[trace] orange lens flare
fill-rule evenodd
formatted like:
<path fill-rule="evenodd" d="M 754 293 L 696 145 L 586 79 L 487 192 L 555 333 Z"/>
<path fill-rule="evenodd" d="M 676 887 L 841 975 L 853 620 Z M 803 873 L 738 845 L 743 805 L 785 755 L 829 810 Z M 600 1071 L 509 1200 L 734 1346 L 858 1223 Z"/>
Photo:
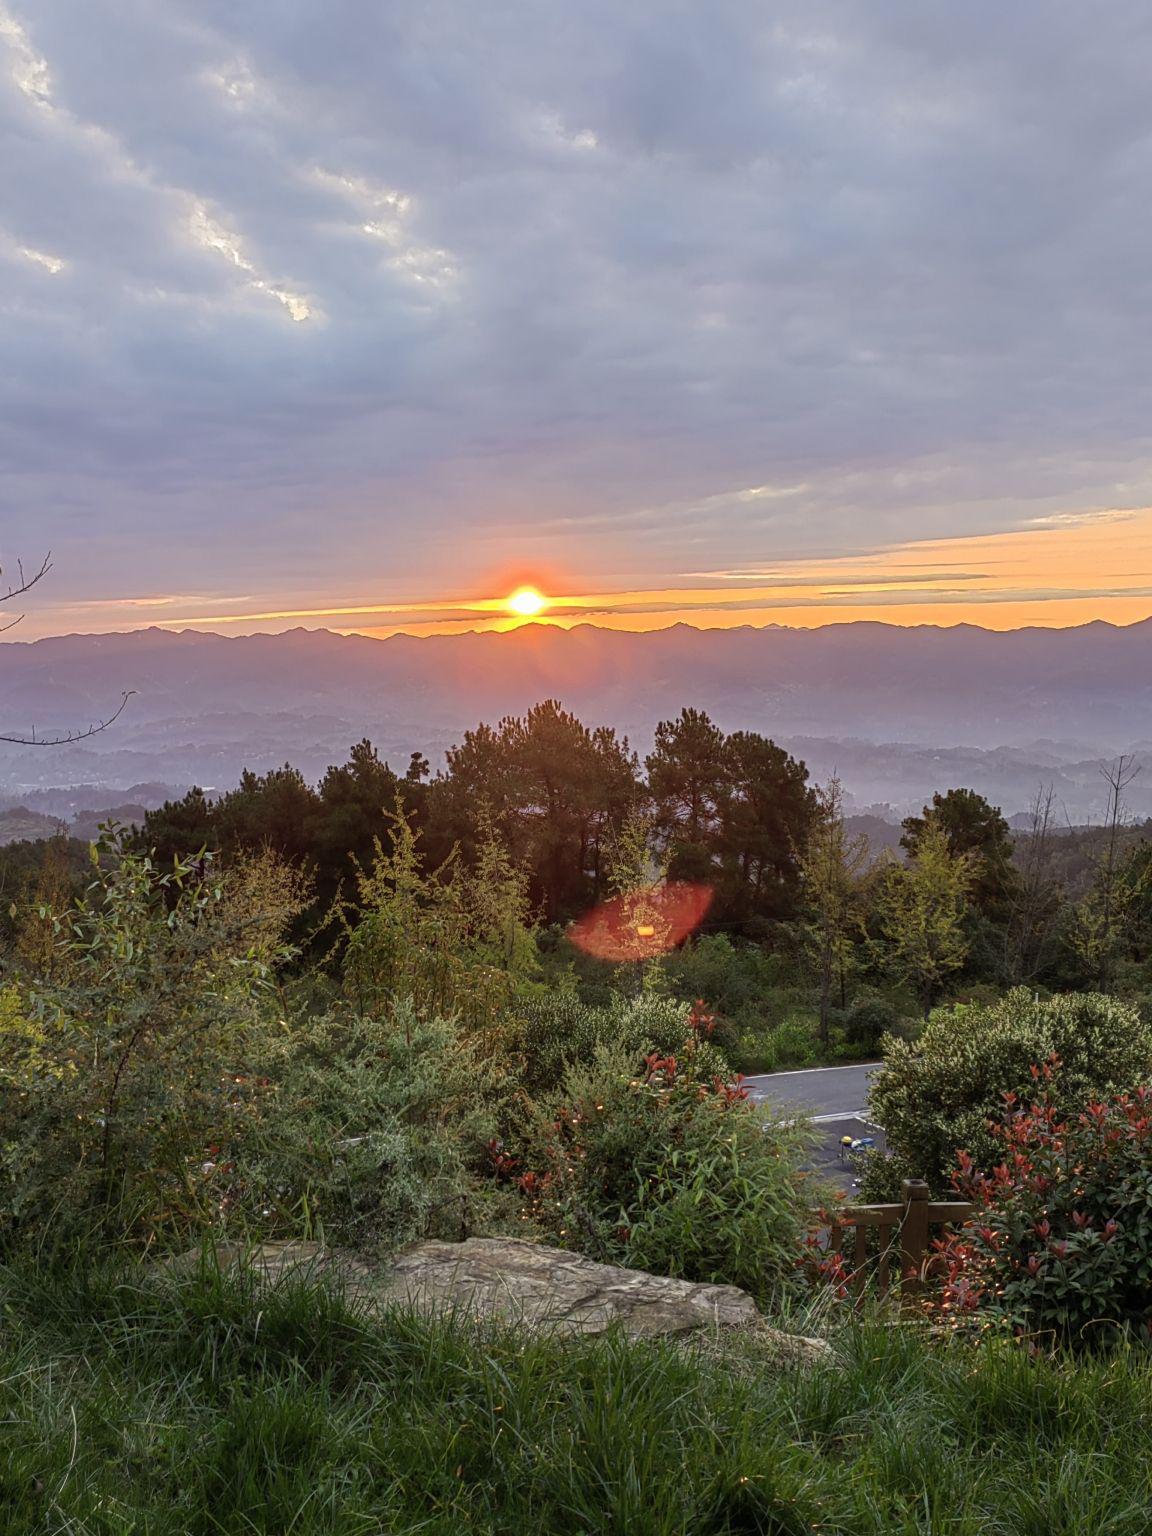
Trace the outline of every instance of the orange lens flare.
<path fill-rule="evenodd" d="M 673 881 L 645 887 L 602 903 L 571 926 L 568 937 L 585 953 L 609 962 L 643 961 L 673 949 L 692 933 L 704 918 L 713 899 L 713 889 L 707 885 Z"/>

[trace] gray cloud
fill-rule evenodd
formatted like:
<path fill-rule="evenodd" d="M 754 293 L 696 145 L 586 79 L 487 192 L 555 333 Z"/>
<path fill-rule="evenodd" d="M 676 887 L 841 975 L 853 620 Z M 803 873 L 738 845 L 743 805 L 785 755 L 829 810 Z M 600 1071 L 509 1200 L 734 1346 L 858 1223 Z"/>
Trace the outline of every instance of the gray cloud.
<path fill-rule="evenodd" d="M 377 8 L 355 0 L 0 0 L 0 452 L 6 472 L 5 541 L 24 550 L 55 546 L 57 597 L 155 591 L 328 592 L 459 590 L 511 556 L 565 563 L 584 581 L 660 582 L 692 570 L 734 568 L 1152 500 L 1148 177 L 1152 169 L 1152 16 L 1139 0 L 1092 8 L 1041 0 L 959 6 L 939 0 L 718 0 L 707 6 L 675 0 L 501 0 Z M 740 487 L 799 487 L 789 496 L 740 498 Z"/>

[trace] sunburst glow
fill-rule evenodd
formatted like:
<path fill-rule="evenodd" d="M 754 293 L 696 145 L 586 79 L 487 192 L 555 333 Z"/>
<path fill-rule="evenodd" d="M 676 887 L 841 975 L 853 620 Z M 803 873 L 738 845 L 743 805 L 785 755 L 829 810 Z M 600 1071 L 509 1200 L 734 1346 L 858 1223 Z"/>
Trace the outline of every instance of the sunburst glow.
<path fill-rule="evenodd" d="M 510 612 L 523 617 L 534 617 L 541 613 L 547 605 L 547 599 L 535 588 L 526 586 L 518 589 L 507 599 L 507 607 Z"/>

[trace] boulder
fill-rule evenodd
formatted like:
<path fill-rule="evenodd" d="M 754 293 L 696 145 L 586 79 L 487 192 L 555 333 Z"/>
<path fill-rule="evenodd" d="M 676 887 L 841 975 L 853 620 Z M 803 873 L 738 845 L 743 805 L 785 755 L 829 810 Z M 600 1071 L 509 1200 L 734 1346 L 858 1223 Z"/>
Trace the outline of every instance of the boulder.
<path fill-rule="evenodd" d="M 454 1242 L 430 1240 L 413 1245 L 379 1266 L 309 1242 L 268 1243 L 248 1248 L 222 1244 L 215 1252 L 221 1269 L 244 1263 L 270 1283 L 291 1275 L 327 1275 L 336 1280 L 354 1302 L 374 1311 L 397 1305 L 427 1315 L 464 1311 L 477 1320 L 507 1322 L 539 1332 L 597 1335 L 617 1326 L 630 1338 L 678 1338 L 738 1329 L 775 1353 L 803 1363 L 826 1357 L 830 1348 L 823 1340 L 794 1337 L 769 1327 L 749 1295 L 734 1286 L 695 1283 L 601 1263 L 563 1250 L 515 1238 L 493 1237 Z M 174 1262 L 186 1270 L 199 1261 L 199 1250 Z"/>

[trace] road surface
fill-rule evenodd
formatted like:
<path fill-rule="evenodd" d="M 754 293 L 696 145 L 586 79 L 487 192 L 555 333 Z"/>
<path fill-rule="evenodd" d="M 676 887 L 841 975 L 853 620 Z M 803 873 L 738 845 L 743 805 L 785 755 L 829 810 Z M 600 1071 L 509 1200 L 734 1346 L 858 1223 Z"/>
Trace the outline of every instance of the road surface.
<path fill-rule="evenodd" d="M 743 1083 L 754 1100 L 784 1109 L 800 1110 L 813 1116 L 863 1114 L 867 1103 L 868 1084 L 873 1074 L 882 1068 L 876 1062 L 745 1077 Z"/>
<path fill-rule="evenodd" d="M 873 1063 L 753 1076 L 742 1080 L 752 1098 L 779 1113 L 808 1115 L 813 1119 L 820 1139 L 811 1161 L 811 1168 L 848 1195 L 855 1187 L 853 1171 L 842 1155 L 842 1137 L 871 1137 L 880 1151 L 884 1148 L 883 1131 L 868 1121 L 866 1105 L 869 1081 L 883 1066 Z"/>

